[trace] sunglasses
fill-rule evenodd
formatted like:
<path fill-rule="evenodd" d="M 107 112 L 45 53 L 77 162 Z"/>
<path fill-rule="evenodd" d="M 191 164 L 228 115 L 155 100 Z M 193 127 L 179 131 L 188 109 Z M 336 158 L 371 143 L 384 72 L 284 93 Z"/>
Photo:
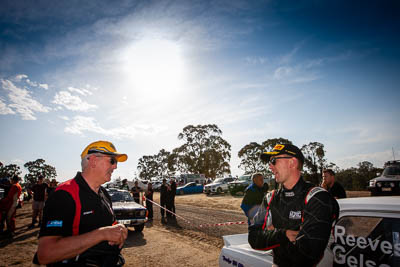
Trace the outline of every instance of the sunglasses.
<path fill-rule="evenodd" d="M 104 156 L 100 156 L 96 155 L 96 157 L 105 157 L 110 158 L 110 164 L 113 165 L 117 163 L 117 159 L 114 157 Z"/>
<path fill-rule="evenodd" d="M 277 160 L 280 159 L 285 159 L 294 158 L 292 157 L 277 157 L 270 159 L 270 163 L 269 161 L 270 164 L 275 165 Z"/>

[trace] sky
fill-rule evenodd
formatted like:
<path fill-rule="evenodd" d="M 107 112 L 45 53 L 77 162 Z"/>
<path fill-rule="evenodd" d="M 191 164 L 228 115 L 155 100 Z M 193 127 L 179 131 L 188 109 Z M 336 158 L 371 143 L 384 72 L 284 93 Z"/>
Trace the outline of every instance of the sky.
<path fill-rule="evenodd" d="M 325 147 L 327 160 L 343 169 L 357 166 L 358 162 L 367 161 L 380 168 L 386 160 L 400 159 L 400 5 L 398 1 L 310 1 L 290 1 L 286 0 L 244 1 L 229 0 L 213 1 L 133 1 L 83 1 L 11 1 L 5 0 L 0 3 L 0 161 L 4 164 L 18 164 L 26 174 L 23 164 L 40 158 L 56 168 L 59 182 L 71 179 L 80 169 L 80 154 L 89 143 L 99 140 L 112 141 L 119 152 L 128 153 L 128 161 L 119 164 L 112 176 L 132 179 L 137 171 L 137 160 L 145 155 L 155 155 L 162 149 L 169 151 L 183 144 L 178 135 L 186 125 L 215 124 L 223 131 L 222 137 L 232 145 L 231 171 L 233 175 L 240 175 L 238 151 L 251 141 L 260 143 L 271 138 L 287 138 L 300 147 L 311 142 L 321 142 Z"/>

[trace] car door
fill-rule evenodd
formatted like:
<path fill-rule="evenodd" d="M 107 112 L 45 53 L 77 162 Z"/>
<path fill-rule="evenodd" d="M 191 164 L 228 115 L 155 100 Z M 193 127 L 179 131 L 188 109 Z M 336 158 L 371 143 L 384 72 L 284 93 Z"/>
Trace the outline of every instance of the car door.
<path fill-rule="evenodd" d="M 391 267 L 400 266 L 400 218 L 382 217 L 377 214 L 377 216 L 366 216 L 358 215 L 341 217 L 333 228 L 333 232 L 323 259 L 318 266 L 380 266 Z"/>

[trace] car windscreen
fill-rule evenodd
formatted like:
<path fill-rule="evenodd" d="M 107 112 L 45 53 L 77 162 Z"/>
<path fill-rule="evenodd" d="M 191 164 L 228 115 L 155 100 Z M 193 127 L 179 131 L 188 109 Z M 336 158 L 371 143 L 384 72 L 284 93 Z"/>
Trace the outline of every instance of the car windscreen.
<path fill-rule="evenodd" d="M 224 179 L 222 178 L 219 178 L 215 179 L 213 183 L 223 183 Z"/>
<path fill-rule="evenodd" d="M 244 175 L 246 176 L 241 176 L 237 179 L 239 180 L 244 181 L 246 181 L 250 179 L 250 176 L 248 175 Z"/>
<path fill-rule="evenodd" d="M 395 175 L 400 175 L 400 166 L 391 166 L 393 167 L 389 167 L 385 168 L 384 172 L 384 176 Z"/>
<path fill-rule="evenodd" d="M 129 192 L 122 192 L 116 191 L 114 192 L 110 192 L 110 194 L 112 202 L 129 202 L 134 201 L 132 197 Z"/>

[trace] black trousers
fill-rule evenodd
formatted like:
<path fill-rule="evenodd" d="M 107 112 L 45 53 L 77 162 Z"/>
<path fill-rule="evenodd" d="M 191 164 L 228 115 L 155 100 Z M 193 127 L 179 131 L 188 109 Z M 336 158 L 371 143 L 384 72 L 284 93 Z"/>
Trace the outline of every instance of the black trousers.
<path fill-rule="evenodd" d="M 161 200 L 160 206 L 165 208 L 168 209 L 167 204 L 168 203 L 164 200 Z M 160 208 L 162 218 L 163 217 L 164 217 L 166 211 L 164 209 Z M 168 213 L 167 211 L 167 215 L 168 217 Z"/>
<path fill-rule="evenodd" d="M 146 207 L 148 211 L 148 218 L 151 219 L 153 218 L 153 203 L 150 203 L 152 202 L 146 200 Z"/>

